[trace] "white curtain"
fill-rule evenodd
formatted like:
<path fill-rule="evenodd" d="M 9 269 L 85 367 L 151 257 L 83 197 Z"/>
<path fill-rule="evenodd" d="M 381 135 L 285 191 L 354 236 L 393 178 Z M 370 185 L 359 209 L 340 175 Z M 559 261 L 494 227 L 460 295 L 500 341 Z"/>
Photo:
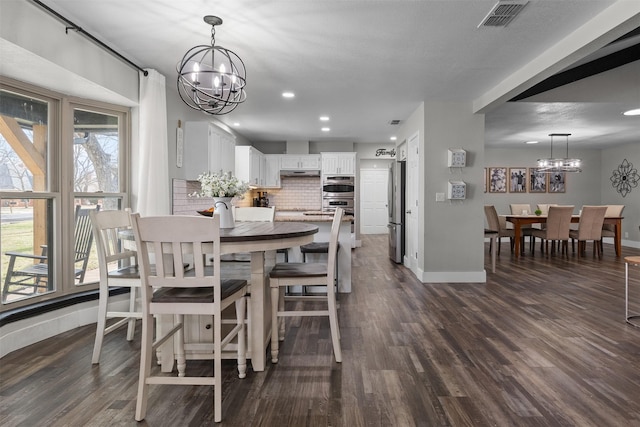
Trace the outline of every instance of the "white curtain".
<path fill-rule="evenodd" d="M 139 133 L 138 169 L 137 205 L 134 210 L 143 216 L 166 215 L 170 214 L 170 194 L 168 164 L 167 112 L 166 103 L 165 76 L 149 68 L 147 77 L 140 71 Z"/>

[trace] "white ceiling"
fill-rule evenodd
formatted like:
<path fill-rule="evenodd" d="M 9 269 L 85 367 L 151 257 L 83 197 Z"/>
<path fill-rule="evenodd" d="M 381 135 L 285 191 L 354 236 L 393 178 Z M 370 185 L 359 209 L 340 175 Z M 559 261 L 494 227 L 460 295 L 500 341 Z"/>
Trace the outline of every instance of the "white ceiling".
<path fill-rule="evenodd" d="M 493 0 L 359 0 L 324 1 L 204 0 L 45 0 L 41 1 L 141 67 L 155 69 L 165 75 L 169 87 L 175 86 L 177 62 L 191 46 L 210 43 L 210 27 L 202 21 L 204 15 L 219 15 L 225 23 L 216 29 L 216 43 L 239 54 L 247 67 L 247 101 L 230 114 L 217 117 L 231 127 L 239 121 L 237 131 L 253 141 L 279 141 L 296 140 L 386 143 L 398 128 L 388 124 L 391 119 L 406 120 L 421 102 L 477 101 L 510 77 L 599 14 L 615 3 L 635 4 L 636 0 L 531 0 L 520 15 L 505 28 L 476 28 L 497 1 Z M 577 81 L 583 99 L 560 88 L 533 98 L 536 102 L 507 103 L 486 113 L 486 146 L 514 147 L 529 139 L 546 139 L 550 132 L 569 132 L 586 147 L 601 147 L 605 144 L 639 141 L 640 118 L 621 117 L 621 110 L 640 107 L 640 60 L 618 72 L 613 81 L 629 85 L 618 90 L 601 76 L 596 85 L 606 87 L 606 98 Z M 610 33 L 572 55 L 578 59 L 620 36 Z M 330 115 L 331 133 L 321 133 L 319 115 Z M 296 93 L 294 100 L 282 99 L 281 94 L 285 89 Z M 640 13 L 632 17 L 635 27 L 640 26 Z"/>

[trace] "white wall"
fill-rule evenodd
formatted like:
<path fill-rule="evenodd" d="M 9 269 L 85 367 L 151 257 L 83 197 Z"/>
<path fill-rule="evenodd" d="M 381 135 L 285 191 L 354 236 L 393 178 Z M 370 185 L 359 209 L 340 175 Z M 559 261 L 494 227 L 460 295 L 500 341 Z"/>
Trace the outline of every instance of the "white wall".
<path fill-rule="evenodd" d="M 0 6 L 0 75 L 9 77 L 68 95 L 128 106 L 137 106 L 138 94 L 138 71 L 98 46 L 82 35 L 73 31 L 65 32 L 65 24 L 56 19 L 29 1 L 1 1 Z"/>
<path fill-rule="evenodd" d="M 624 159 L 631 163 L 638 174 L 640 174 L 640 142 L 636 142 L 602 151 L 602 155 L 601 164 L 602 168 L 601 175 L 601 204 L 622 204 L 626 206 L 623 212 L 624 219 L 623 222 L 623 244 L 640 248 L 640 182 L 638 182 L 638 186 L 634 188 L 624 197 L 613 187 L 610 178 L 614 170 L 618 170 Z"/>
<path fill-rule="evenodd" d="M 424 275 L 423 280 L 429 282 L 484 282 L 486 278 L 484 267 L 483 202 L 481 181 L 484 164 L 484 115 L 473 114 L 471 102 L 461 103 L 425 103 L 425 132 L 423 150 L 425 175 L 424 190 L 421 194 L 424 208 Z M 449 180 L 465 181 L 467 185 L 467 199 L 460 201 L 436 202 L 436 193 L 442 192 L 446 193 Z M 467 152 L 467 165 L 463 168 L 447 168 L 447 156 L 449 148 L 464 148 Z"/>

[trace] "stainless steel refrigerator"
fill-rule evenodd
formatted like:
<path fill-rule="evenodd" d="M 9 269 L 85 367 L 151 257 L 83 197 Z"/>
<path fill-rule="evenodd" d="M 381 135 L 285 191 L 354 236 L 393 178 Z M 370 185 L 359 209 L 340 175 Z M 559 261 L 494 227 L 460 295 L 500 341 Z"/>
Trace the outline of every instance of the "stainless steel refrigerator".
<path fill-rule="evenodd" d="M 406 162 L 402 161 L 395 161 L 390 163 L 389 168 L 388 191 L 388 201 L 389 221 L 388 225 L 389 231 L 389 256 L 395 263 L 402 263 L 405 252 L 405 200 Z"/>

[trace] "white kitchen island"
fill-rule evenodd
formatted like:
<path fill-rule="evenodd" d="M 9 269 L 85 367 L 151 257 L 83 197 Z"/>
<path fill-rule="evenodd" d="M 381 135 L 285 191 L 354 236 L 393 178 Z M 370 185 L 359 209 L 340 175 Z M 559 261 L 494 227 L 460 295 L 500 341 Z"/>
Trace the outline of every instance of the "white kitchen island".
<path fill-rule="evenodd" d="M 354 218 L 350 215 L 345 215 L 340 226 L 339 237 L 340 249 L 338 253 L 338 292 L 343 293 L 351 293 L 351 250 L 352 244 L 351 227 L 351 223 Z M 333 215 L 320 214 L 319 212 L 297 211 L 280 211 L 276 210 L 275 221 L 278 222 L 283 221 L 311 223 L 319 227 L 319 231 L 314 236 L 314 241 L 323 242 L 329 241 L 331 227 Z M 299 246 L 289 249 L 289 262 L 302 262 L 302 256 Z M 326 262 L 326 255 L 322 254 L 307 254 L 307 262 Z"/>

